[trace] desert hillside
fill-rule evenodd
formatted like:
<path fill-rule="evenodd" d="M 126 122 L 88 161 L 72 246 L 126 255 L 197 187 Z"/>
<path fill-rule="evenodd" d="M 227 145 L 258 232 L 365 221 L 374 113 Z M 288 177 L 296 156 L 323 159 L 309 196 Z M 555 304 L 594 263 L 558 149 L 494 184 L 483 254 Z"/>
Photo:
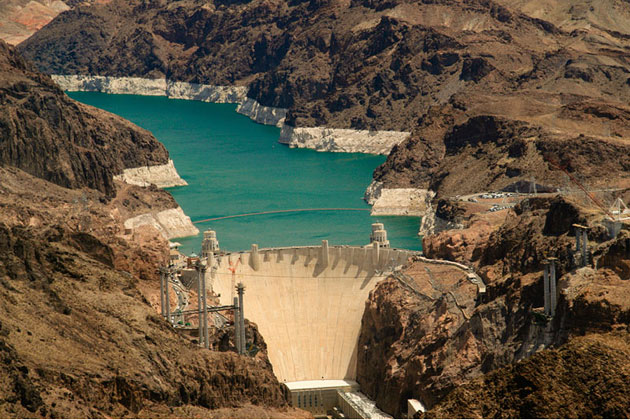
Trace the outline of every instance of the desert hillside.
<path fill-rule="evenodd" d="M 47 76 L 37 72 L 10 47 L 0 42 L 0 276 L 0 352 L 3 362 L 0 368 L 0 416 L 9 418 L 168 417 L 232 417 L 303 416 L 303 412 L 288 409 L 283 390 L 272 372 L 264 350 L 264 341 L 257 344 L 263 350 L 254 358 L 238 356 L 234 353 L 200 349 L 194 338 L 176 331 L 159 315 L 159 282 L 156 271 L 168 258 L 168 241 L 152 226 L 140 226 L 128 233 L 122 223 L 134 216 L 171 209 L 178 206 L 170 194 L 157 188 L 128 185 L 112 178 L 125 168 L 162 163 L 169 157 L 165 149 L 151 134 L 120 118 L 71 101 Z M 225 342 L 225 350 L 230 350 L 230 337 L 212 337 Z"/>
<path fill-rule="evenodd" d="M 597 185 L 606 169 L 610 182 L 626 183 L 626 163 L 610 163 L 604 156 L 626 154 L 629 132 L 627 98 L 630 94 L 628 51 L 629 7 L 617 1 L 526 2 L 468 0 L 412 1 L 308 1 L 292 2 L 260 0 L 237 2 L 183 0 L 174 2 L 121 1 L 67 10 L 21 45 L 20 50 L 45 73 L 155 78 L 222 86 L 247 86 L 248 96 L 264 106 L 287 108 L 287 126 L 401 131 L 412 133 L 408 140 L 393 150 L 388 161 L 374 174 L 386 186 L 433 189 L 440 197 L 503 187 L 519 179 L 540 178 L 539 183 L 557 185 L 563 174 L 549 161 L 558 162 Z"/>

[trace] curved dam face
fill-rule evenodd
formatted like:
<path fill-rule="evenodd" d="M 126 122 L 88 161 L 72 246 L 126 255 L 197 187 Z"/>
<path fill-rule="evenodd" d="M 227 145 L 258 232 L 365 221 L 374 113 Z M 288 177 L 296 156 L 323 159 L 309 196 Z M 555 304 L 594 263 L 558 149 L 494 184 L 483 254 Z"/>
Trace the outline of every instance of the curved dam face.
<path fill-rule="evenodd" d="M 408 258 L 416 253 L 411 251 L 374 247 L 328 246 L 324 240 L 322 246 L 258 249 L 254 244 L 251 251 L 208 258 L 207 281 L 220 299 L 221 305 L 232 305 L 236 286 L 240 281 L 245 285 L 244 316 L 256 323 L 268 346 L 268 354 L 277 378 L 282 382 L 321 380 L 356 380 L 356 362 L 358 338 L 366 299 L 376 283 L 388 275 L 395 267 L 406 263 Z"/>

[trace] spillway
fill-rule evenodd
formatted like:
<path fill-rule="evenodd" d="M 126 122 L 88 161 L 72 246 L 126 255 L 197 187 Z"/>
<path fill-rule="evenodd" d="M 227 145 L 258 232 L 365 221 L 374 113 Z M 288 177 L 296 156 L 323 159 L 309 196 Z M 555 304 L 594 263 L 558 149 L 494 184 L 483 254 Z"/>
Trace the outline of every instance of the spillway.
<path fill-rule="evenodd" d="M 218 296 L 222 305 L 232 305 L 236 286 L 240 281 L 245 287 L 245 317 L 256 323 L 268 346 L 268 354 L 275 374 L 281 382 L 336 380 L 352 381 L 356 379 L 357 345 L 366 298 L 375 285 L 397 266 L 404 264 L 416 252 L 378 247 L 329 246 L 324 240 L 321 246 L 259 249 L 252 245 L 252 251 L 208 257 L 207 283 Z"/>

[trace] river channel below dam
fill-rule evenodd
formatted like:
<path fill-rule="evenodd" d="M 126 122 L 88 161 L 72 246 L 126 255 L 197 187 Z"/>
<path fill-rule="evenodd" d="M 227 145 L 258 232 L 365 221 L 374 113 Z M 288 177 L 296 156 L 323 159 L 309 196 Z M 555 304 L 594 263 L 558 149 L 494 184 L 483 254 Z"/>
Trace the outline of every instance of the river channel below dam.
<path fill-rule="evenodd" d="M 216 231 L 222 249 L 233 251 L 249 249 L 253 242 L 265 247 L 312 245 L 319 244 L 323 238 L 336 245 L 363 245 L 368 244 L 372 223 L 384 222 L 392 247 L 421 250 L 421 242 L 417 234 L 420 218 L 399 216 L 370 216 L 369 211 L 343 210 L 283 212 L 289 209 L 370 209 L 363 199 L 365 188 L 370 184 L 373 170 L 385 160 L 384 156 L 360 154 L 318 152 L 306 149 L 292 149 L 277 142 L 280 128 L 261 125 L 235 112 L 236 104 L 217 104 L 149 96 L 123 95 L 88 92 L 70 92 L 69 96 L 76 100 L 117 114 L 152 132 L 167 148 L 178 172 L 189 185 L 168 189 L 193 222 L 209 219 L 218 219 L 196 224 L 200 231 L 211 229 Z M 194 237 L 178 238 L 183 254 L 200 253 L 201 233 Z M 251 214 L 245 217 L 221 218 L 241 214 Z"/>

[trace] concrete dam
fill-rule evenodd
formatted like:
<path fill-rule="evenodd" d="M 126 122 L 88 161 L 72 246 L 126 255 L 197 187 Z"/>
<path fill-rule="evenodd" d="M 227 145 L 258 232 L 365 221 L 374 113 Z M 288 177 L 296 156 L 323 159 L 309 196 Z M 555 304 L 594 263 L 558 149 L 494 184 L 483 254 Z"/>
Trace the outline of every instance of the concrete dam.
<path fill-rule="evenodd" d="M 421 256 L 421 252 L 389 248 L 386 231 L 381 223 L 374 223 L 368 246 L 330 246 L 325 239 L 319 246 L 283 247 L 260 249 L 254 244 L 249 251 L 226 253 L 220 250 L 215 231 L 204 231 L 201 258 L 191 256 L 179 269 L 179 280 L 170 280 L 176 293 L 183 287 L 191 288 L 195 283 L 198 291 L 198 309 L 186 310 L 188 300 L 180 298 L 174 319 L 170 314 L 169 304 L 164 314 L 164 302 L 170 302 L 164 274 L 161 282 L 163 315 L 173 323 L 177 320 L 180 325 L 189 325 L 184 315 L 198 317 L 199 345 L 209 349 L 207 315 L 218 311 L 233 310 L 235 347 L 238 354 L 251 354 L 246 339 L 244 317 L 256 323 L 267 345 L 267 353 L 277 379 L 286 385 L 287 396 L 292 405 L 310 411 L 313 415 L 337 418 L 391 418 L 376 407 L 374 402 L 362 394 L 356 381 L 357 370 L 358 341 L 367 298 L 378 282 L 391 274 L 411 292 L 427 296 L 420 288 L 429 287 L 429 293 L 446 293 L 433 284 L 432 270 L 454 284 L 463 283 L 472 289 L 467 292 L 471 302 L 486 292 L 485 284 L 472 268 L 452 261 L 427 259 Z M 411 259 L 420 266 L 412 279 L 400 271 Z M 420 401 L 409 399 L 408 416 L 425 409 Z M 170 269 L 161 271 L 173 274 L 176 270 L 181 254 L 173 251 Z M 205 292 L 211 290 L 218 299 L 217 306 L 207 306 Z M 450 294 L 465 318 L 465 304 L 461 307 L 455 295 Z M 228 318 L 222 317 L 219 324 L 224 325 Z"/>
<path fill-rule="evenodd" d="M 221 251 L 214 230 L 205 230 L 201 258 L 196 256 L 185 259 L 178 251 L 171 251 L 171 264 L 161 270 L 161 298 L 163 315 L 173 324 L 189 327 L 186 316 L 198 317 L 199 345 L 208 349 L 208 314 L 226 310 L 233 311 L 235 331 L 234 337 L 237 354 L 248 354 L 244 317 L 256 323 L 267 345 L 267 354 L 277 379 L 286 385 L 287 396 L 292 405 L 308 410 L 316 416 L 331 416 L 335 418 L 391 418 L 376 407 L 374 402 L 361 393 L 356 381 L 358 342 L 366 299 L 378 282 L 408 263 L 410 256 L 420 256 L 420 252 L 390 248 L 382 223 L 373 223 L 368 246 L 329 246 L 327 239 L 318 246 L 299 246 L 260 249 L 254 244 L 249 251 L 228 253 Z M 182 288 L 190 288 L 197 283 L 198 309 L 188 309 L 188 299 Z M 169 282 L 177 295 L 178 306 L 172 315 L 169 306 Z M 208 306 L 206 298 L 208 290 L 218 298 L 218 306 Z M 220 322 L 223 326 L 228 318 L 222 317 Z"/>
<path fill-rule="evenodd" d="M 329 246 L 326 240 L 319 246 L 258 249 L 255 244 L 250 251 L 217 256 L 207 255 L 207 283 L 219 297 L 221 305 L 232 305 L 237 283 L 242 283 L 246 290 L 244 310 L 246 317 L 256 323 L 268 346 L 268 354 L 275 374 L 281 382 L 336 380 L 356 380 L 357 343 L 366 300 L 370 291 L 397 266 L 405 264 L 410 256 L 417 254 L 413 251 L 381 248 L 376 241 L 367 247 L 345 246 Z"/>

